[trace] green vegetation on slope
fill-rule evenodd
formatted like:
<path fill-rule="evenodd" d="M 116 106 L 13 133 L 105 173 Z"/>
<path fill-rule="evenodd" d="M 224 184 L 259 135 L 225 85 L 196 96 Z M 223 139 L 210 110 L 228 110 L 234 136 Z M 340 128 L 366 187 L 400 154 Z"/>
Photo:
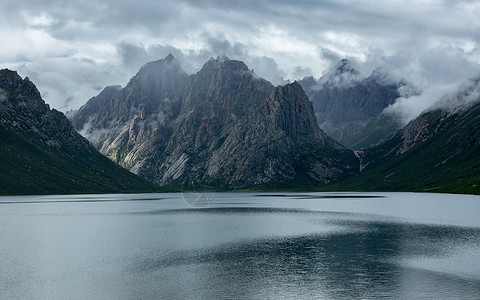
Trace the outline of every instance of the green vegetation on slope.
<path fill-rule="evenodd" d="M 23 79 L 14 71 L 2 68 L 0 75 L 0 195 L 57 194 L 90 193 L 145 192 L 151 192 L 160 190 L 157 186 L 139 177 L 116 165 L 97 151 L 90 143 L 77 133 L 63 114 L 50 108 L 43 100 L 36 86 L 27 78 Z"/>
<path fill-rule="evenodd" d="M 96 151 L 92 146 L 88 149 L 70 149 L 66 148 L 55 151 L 44 146 L 32 143 L 29 138 L 16 133 L 0 125 L 0 170 L 0 195 L 39 194 L 60 194 L 93 193 L 142 192 L 148 192 L 161 191 L 158 187 L 118 166 Z"/>
<path fill-rule="evenodd" d="M 369 163 L 366 170 L 358 175 L 336 183 L 324 189 L 331 190 L 406 191 L 442 192 L 456 193 L 480 194 L 480 104 L 461 114 L 449 114 L 439 111 L 429 112 L 426 116 L 429 124 L 425 131 L 434 130 L 430 137 L 416 145 L 404 153 L 397 156 L 395 151 L 403 141 L 399 135 L 389 141 L 366 151 L 366 158 Z"/>

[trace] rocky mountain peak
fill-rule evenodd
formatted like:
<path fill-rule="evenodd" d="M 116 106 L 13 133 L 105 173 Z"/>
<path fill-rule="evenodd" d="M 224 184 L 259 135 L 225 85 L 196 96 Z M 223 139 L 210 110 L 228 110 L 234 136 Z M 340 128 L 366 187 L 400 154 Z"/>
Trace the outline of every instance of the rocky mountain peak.
<path fill-rule="evenodd" d="M 124 142 L 129 136 L 136 137 L 143 130 L 150 132 L 175 118 L 178 114 L 181 104 L 180 96 L 188 81 L 189 76 L 181 67 L 173 55 L 169 54 L 165 58 L 145 64 L 129 82 L 125 88 L 118 90 L 119 86 L 106 88 L 98 95 L 90 99 L 79 111 L 75 116 L 72 123 L 79 132 L 97 146 L 105 154 Z"/>
<path fill-rule="evenodd" d="M 301 177 L 310 182 L 325 182 L 348 174 L 356 159 L 354 155 L 329 139 L 318 127 L 311 103 L 298 82 L 275 88 L 270 82 L 254 74 L 243 62 L 222 57 L 208 60 L 199 72 L 188 77 L 175 77 L 175 73 L 164 73 L 166 61 L 173 58 L 168 57 L 163 60 L 150 63 L 143 67 L 125 88 L 116 94 L 99 113 L 95 110 L 84 116 L 91 129 L 84 134 L 105 155 L 136 173 L 156 183 L 180 186 L 196 183 L 217 184 L 231 188 L 267 183 L 274 180 L 285 181 Z M 333 157 L 338 154 L 347 155 L 348 167 Z M 175 83 L 177 88 L 170 89 Z M 150 76 L 142 76 L 150 72 Z"/>
<path fill-rule="evenodd" d="M 332 89 L 337 88 L 348 88 L 353 86 L 361 81 L 362 77 L 361 73 L 355 69 L 354 64 L 350 60 L 346 59 L 342 59 L 334 66 L 323 76 L 317 81 L 318 89 L 322 88 L 328 88 Z"/>
<path fill-rule="evenodd" d="M 11 88 L 17 86 L 22 82 L 22 78 L 20 77 L 16 71 L 14 71 L 7 69 L 1 69 L 0 72 L 0 83 L 3 88 Z"/>
<path fill-rule="evenodd" d="M 372 72 L 365 80 L 368 82 L 375 82 L 382 85 L 395 84 L 394 80 L 392 79 L 387 70 L 386 70 L 382 68 L 377 68 L 372 71 Z"/>
<path fill-rule="evenodd" d="M 272 182 L 290 182 L 298 180 L 305 182 L 326 182 L 354 171 L 355 158 L 349 156 L 347 151 L 327 137 L 318 127 L 311 104 L 298 81 L 287 85 L 274 88 L 268 97 L 251 107 L 249 113 L 239 120 L 231 130 L 218 150 L 214 151 L 206 166 L 207 171 L 202 180 L 213 181 L 223 180 L 227 186 L 235 188 L 258 184 L 268 184 Z M 347 154 L 342 166 L 329 155 L 333 153 L 343 155 L 343 150 Z"/>
<path fill-rule="evenodd" d="M 276 118 L 277 126 L 285 132 L 286 136 L 292 139 L 295 143 L 302 138 L 307 138 L 313 143 L 318 142 L 323 145 L 323 140 L 325 136 L 319 128 L 313 111 L 313 107 L 302 87 L 296 80 L 295 82 L 282 86 L 277 86 L 270 97 L 270 101 L 265 102 L 269 105 L 269 110 Z"/>
<path fill-rule="evenodd" d="M 122 86 L 120 85 L 110 85 L 112 86 L 108 86 L 104 88 L 100 94 L 104 93 L 117 92 L 121 90 L 122 88 Z"/>
<path fill-rule="evenodd" d="M 169 53 L 165 58 L 165 60 L 168 64 L 169 63 L 175 60 L 175 57 L 171 54 L 173 53 Z"/>
<path fill-rule="evenodd" d="M 223 57 L 217 57 L 216 59 L 212 58 L 204 64 L 202 68 L 199 72 L 201 74 L 211 72 L 215 72 L 220 70 L 229 71 L 249 71 L 248 67 L 241 61 L 235 60 L 231 60 L 227 57 L 225 56 L 221 56 Z"/>
<path fill-rule="evenodd" d="M 112 85 L 104 88 L 96 97 L 105 98 L 110 98 L 115 94 L 119 92 L 122 88 L 120 85 Z"/>
<path fill-rule="evenodd" d="M 199 72 L 191 77 L 186 88 L 186 98 L 183 104 L 184 110 L 190 110 L 199 105 L 204 107 L 203 112 L 207 115 L 211 113 L 211 109 L 216 109 L 211 105 L 218 106 L 222 106 L 229 111 L 238 115 L 242 115 L 253 105 L 250 101 L 259 97 L 265 92 L 269 94 L 273 88 L 272 84 L 264 79 L 257 76 L 241 61 L 225 59 L 210 59 L 202 68 Z M 258 93 L 258 95 L 252 97 L 253 93 Z M 205 107 L 208 103 L 209 107 Z"/>
<path fill-rule="evenodd" d="M 308 96 L 313 103 L 314 109 L 320 128 L 342 144 L 355 149 L 371 146 L 392 135 L 399 127 L 397 120 L 383 114 L 384 109 L 396 101 L 402 94 L 413 90 L 409 86 L 405 86 L 391 78 L 385 70 L 379 69 L 374 70 L 366 79 L 354 68 L 354 64 L 347 59 L 343 59 L 321 78 L 317 81 L 307 77 L 300 81 Z"/>
<path fill-rule="evenodd" d="M 0 101 L 0 123 L 19 134 L 29 136 L 29 139 L 38 143 L 45 144 L 50 147 L 57 148 L 68 145 L 87 143 L 84 139 L 77 140 L 71 136 L 77 135 L 69 122 L 63 114 L 55 110 L 51 110 L 41 97 L 40 93 L 32 81 L 27 78 L 23 79 L 19 76 L 17 72 L 5 69 L 0 71 L 0 90 L 7 101 Z"/>
<path fill-rule="evenodd" d="M 137 73 L 129 82 L 126 87 L 119 92 L 121 98 L 127 99 L 123 105 L 133 105 L 138 108 L 147 102 L 153 101 L 155 102 L 160 101 L 166 98 L 173 98 L 179 90 L 183 89 L 188 79 L 188 75 L 181 67 L 178 61 L 170 54 L 163 59 L 150 62 L 141 67 Z"/>
<path fill-rule="evenodd" d="M 50 108 L 42 99 L 39 92 L 33 83 L 28 78 L 22 79 L 16 72 L 8 70 L 0 70 L 0 158 L 0 170 L 7 172 L 0 182 L 0 193 L 22 193 L 33 194 L 46 193 L 50 194 L 65 193 L 86 193 L 133 191 L 143 187 L 147 188 L 153 186 L 114 164 L 95 150 L 89 142 L 78 134 L 67 119 L 62 113 Z"/>
<path fill-rule="evenodd" d="M 21 78 L 16 71 L 12 71 L 7 69 L 2 69 L 4 70 L 0 70 L 0 85 L 3 92 L 5 98 L 9 101 L 16 104 L 27 107 L 32 110 L 43 113 L 50 109 L 48 105 L 43 100 L 40 93 L 34 84 L 27 77 L 24 79 Z"/>
<path fill-rule="evenodd" d="M 142 66 L 135 76 L 134 78 L 143 79 L 147 77 L 157 77 L 166 75 L 166 73 L 172 74 L 173 73 L 177 73 L 182 74 L 186 72 L 181 68 L 180 63 L 176 60 L 172 54 L 169 55 L 162 59 L 146 63 L 146 64 Z"/>
<path fill-rule="evenodd" d="M 343 59 L 342 59 L 336 64 L 334 68 L 333 68 L 335 73 L 333 74 L 339 75 L 344 73 L 359 74 L 360 74 L 354 67 L 353 63 L 349 60 L 345 58 Z"/>
<path fill-rule="evenodd" d="M 231 59 L 225 55 L 221 55 L 220 57 L 220 55 L 215 58 L 211 57 L 209 61 L 209 62 L 222 63 L 229 60 Z"/>
<path fill-rule="evenodd" d="M 78 131 L 82 131 L 87 123 L 89 123 L 94 116 L 103 110 L 107 107 L 114 97 L 121 89 L 121 85 L 112 85 L 104 88 L 97 96 L 93 97 L 74 114 L 71 120 L 74 126 Z"/>

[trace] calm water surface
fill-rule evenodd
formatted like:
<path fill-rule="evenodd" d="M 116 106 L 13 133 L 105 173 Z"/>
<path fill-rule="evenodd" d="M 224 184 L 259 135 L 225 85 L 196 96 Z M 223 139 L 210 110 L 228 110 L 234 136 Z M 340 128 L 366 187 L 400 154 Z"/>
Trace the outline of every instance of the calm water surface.
<path fill-rule="evenodd" d="M 213 299 L 217 298 L 248 299 L 480 299 L 480 197 L 436 194 L 383 193 L 217 193 L 210 204 L 204 207 L 191 206 L 182 194 L 101 195 L 0 197 L 0 299 Z"/>

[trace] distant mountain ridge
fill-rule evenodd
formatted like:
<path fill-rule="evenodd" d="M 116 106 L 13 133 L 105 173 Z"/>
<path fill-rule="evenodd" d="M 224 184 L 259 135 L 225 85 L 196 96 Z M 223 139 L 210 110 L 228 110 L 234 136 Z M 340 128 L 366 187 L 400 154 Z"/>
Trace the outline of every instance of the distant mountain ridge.
<path fill-rule="evenodd" d="M 117 166 L 95 150 L 88 141 L 78 134 L 64 115 L 60 112 L 53 110 L 43 101 L 39 92 L 33 83 L 27 78 L 23 79 L 14 71 L 3 69 L 0 73 L 0 154 L 2 158 L 0 162 L 0 194 L 45 194 L 134 192 L 159 190 L 159 188 L 127 171 Z"/>
<path fill-rule="evenodd" d="M 254 73 L 242 62 L 223 57 L 207 61 L 198 73 L 187 76 L 173 57 L 169 56 L 153 64 L 149 63 L 142 67 L 125 88 L 111 95 L 108 100 L 102 100 L 103 93 L 91 99 L 79 111 L 73 120 L 74 127 L 91 141 L 105 155 L 143 177 L 162 185 L 179 186 L 192 185 L 196 183 L 212 184 L 224 188 L 243 188 L 256 185 L 274 185 L 300 181 L 304 183 L 327 182 L 356 173 L 358 169 L 357 160 L 353 153 L 327 137 L 318 127 L 312 107 L 301 86 L 297 83 L 275 88 L 272 84 Z M 91 109 L 99 105 L 100 109 Z"/>
<path fill-rule="evenodd" d="M 312 102 L 319 125 L 327 134 L 342 144 L 352 149 L 358 149 L 373 146 L 393 135 L 401 126 L 393 116 L 388 116 L 383 114 L 384 109 L 395 102 L 400 96 L 398 89 L 410 84 L 404 81 L 396 82 L 392 81 L 386 73 L 379 69 L 374 70 L 368 77 L 364 78 L 348 59 L 343 59 L 322 77 L 317 80 L 312 77 L 307 77 L 299 81 Z"/>

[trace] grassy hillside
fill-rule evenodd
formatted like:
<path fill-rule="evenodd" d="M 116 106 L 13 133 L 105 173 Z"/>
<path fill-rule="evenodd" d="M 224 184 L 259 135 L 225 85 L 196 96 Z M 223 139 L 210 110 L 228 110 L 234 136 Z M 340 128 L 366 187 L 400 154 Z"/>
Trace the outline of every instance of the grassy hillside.
<path fill-rule="evenodd" d="M 148 192 L 161 191 L 158 187 L 116 165 L 96 151 L 93 147 L 86 149 L 62 149 L 63 154 L 39 144 L 32 143 L 28 138 L 12 131 L 0 124 L 0 183 L 0 195 L 39 194 L 95 193 L 140 192 Z"/>
<path fill-rule="evenodd" d="M 0 75 L 0 195 L 39 194 L 100 193 L 135 192 L 148 192 L 159 191 L 158 187 L 116 165 L 108 159 L 103 156 L 85 139 L 76 132 L 73 127 L 63 114 L 50 108 L 43 100 L 40 93 L 34 84 L 27 78 L 23 79 L 14 71 L 2 68 Z"/>
<path fill-rule="evenodd" d="M 401 191 L 418 191 L 480 194 L 480 104 L 462 113 L 450 114 L 440 111 L 429 112 L 425 117 L 428 121 L 428 127 L 424 128 L 429 138 L 400 155 L 395 155 L 404 140 L 398 135 L 389 141 L 367 151 L 364 159 L 369 162 L 367 168 L 360 174 L 329 186 L 325 189 L 335 190 Z M 436 132 L 427 132 L 432 129 Z"/>

